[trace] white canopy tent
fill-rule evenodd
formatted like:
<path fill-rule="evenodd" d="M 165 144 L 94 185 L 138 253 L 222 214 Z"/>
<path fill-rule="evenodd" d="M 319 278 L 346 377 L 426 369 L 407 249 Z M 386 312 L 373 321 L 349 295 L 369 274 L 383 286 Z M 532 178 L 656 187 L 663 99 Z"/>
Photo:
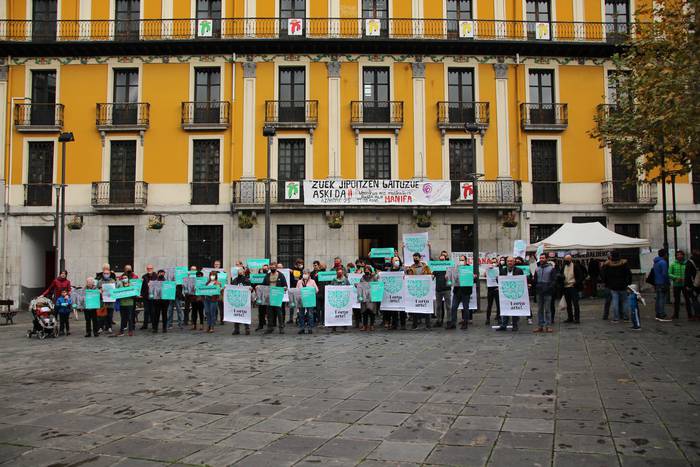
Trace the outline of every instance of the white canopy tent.
<path fill-rule="evenodd" d="M 645 239 L 638 239 L 618 234 L 608 229 L 598 222 L 590 223 L 566 223 L 550 236 L 541 241 L 528 246 L 528 251 L 534 251 L 542 244 L 545 250 L 567 251 L 574 250 L 610 250 L 628 248 L 643 248 L 651 246 L 649 240 Z"/>

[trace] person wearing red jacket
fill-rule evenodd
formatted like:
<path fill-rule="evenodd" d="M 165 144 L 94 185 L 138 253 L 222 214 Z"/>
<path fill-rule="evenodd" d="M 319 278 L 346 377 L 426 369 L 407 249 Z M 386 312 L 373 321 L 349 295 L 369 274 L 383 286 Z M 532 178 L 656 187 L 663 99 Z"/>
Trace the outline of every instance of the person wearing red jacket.
<path fill-rule="evenodd" d="M 71 283 L 67 278 L 68 271 L 64 270 L 60 272 L 58 277 L 54 279 L 46 290 L 42 294 L 42 296 L 47 297 L 51 299 L 55 302 L 61 295 L 64 290 L 70 295 L 72 289 Z"/>

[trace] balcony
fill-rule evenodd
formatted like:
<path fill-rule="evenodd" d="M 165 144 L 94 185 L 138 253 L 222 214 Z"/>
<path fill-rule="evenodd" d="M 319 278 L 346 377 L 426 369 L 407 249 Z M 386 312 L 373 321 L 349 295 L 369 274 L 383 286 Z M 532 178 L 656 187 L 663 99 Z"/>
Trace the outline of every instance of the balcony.
<path fill-rule="evenodd" d="M 443 133 L 447 130 L 459 130 L 464 131 L 466 123 L 475 124 L 484 131 L 488 128 L 490 115 L 489 102 L 438 102 L 437 126 Z"/>
<path fill-rule="evenodd" d="M 504 208 L 508 207 L 515 208 L 522 204 L 521 189 L 521 182 L 512 180 L 480 180 L 478 183 L 478 201 L 480 207 L 495 207 Z M 452 190 L 451 200 L 454 206 L 464 205 L 470 206 L 473 201 L 473 182 L 469 181 L 451 180 Z"/>
<path fill-rule="evenodd" d="M 602 182 L 602 203 L 603 207 L 609 210 L 624 211 L 643 211 L 653 209 L 657 202 L 657 184 L 650 182 L 640 181 L 635 184 L 631 184 L 624 180 L 619 181 L 614 180 Z"/>
<path fill-rule="evenodd" d="M 351 101 L 351 127 L 357 132 L 363 129 L 373 129 L 392 130 L 397 133 L 403 126 L 403 101 Z"/>
<path fill-rule="evenodd" d="M 24 185 L 24 205 L 29 207 L 44 206 L 52 206 L 53 190 L 54 185 L 50 183 L 29 183 Z"/>
<path fill-rule="evenodd" d="M 196 182 L 190 183 L 191 191 L 191 205 L 219 205 L 219 181 L 213 182 Z"/>
<path fill-rule="evenodd" d="M 560 204 L 560 183 L 557 181 L 531 181 L 532 188 L 533 204 Z"/>
<path fill-rule="evenodd" d="M 232 205 L 264 205 L 265 201 L 265 181 L 237 181 L 232 183 L 233 197 Z M 303 192 L 303 181 L 287 181 L 273 180 L 270 184 L 270 199 L 271 204 L 287 204 L 291 205 L 303 203 L 304 199 Z"/>
<path fill-rule="evenodd" d="M 307 129 L 312 130 L 316 128 L 318 124 L 318 101 L 314 100 L 308 101 L 266 101 L 265 106 L 265 125 L 273 126 L 278 129 Z"/>
<path fill-rule="evenodd" d="M 115 131 L 135 131 L 142 132 L 148 129 L 149 125 L 149 120 L 150 104 L 146 103 L 98 103 L 96 123 L 98 131 L 102 132 Z"/>
<path fill-rule="evenodd" d="M 19 132 L 60 132 L 63 126 L 64 105 L 55 103 L 16 103 L 14 109 L 14 123 L 15 129 Z"/>
<path fill-rule="evenodd" d="M 92 183 L 92 197 L 91 204 L 94 209 L 105 211 L 125 211 L 129 212 L 138 211 L 143 211 L 147 206 L 148 185 L 146 182 L 136 181 L 101 181 Z"/>
<path fill-rule="evenodd" d="M 530 104 L 524 103 L 520 105 L 522 129 L 526 131 L 562 131 L 566 129 L 568 125 L 568 104 L 561 103 L 541 104 Z"/>
<path fill-rule="evenodd" d="M 230 103 L 227 101 L 213 101 L 211 102 L 183 102 L 181 112 L 181 125 L 184 130 L 221 130 L 230 127 Z"/>

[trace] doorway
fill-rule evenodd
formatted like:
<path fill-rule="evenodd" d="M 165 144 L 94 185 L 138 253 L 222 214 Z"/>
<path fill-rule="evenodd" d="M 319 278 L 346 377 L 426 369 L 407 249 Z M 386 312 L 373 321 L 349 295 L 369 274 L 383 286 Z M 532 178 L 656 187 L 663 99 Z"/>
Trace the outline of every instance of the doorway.
<path fill-rule="evenodd" d="M 57 275 L 56 266 L 56 256 L 53 241 L 54 232 L 52 227 L 23 227 L 21 233 L 21 303 L 23 307 L 45 290 Z"/>
<path fill-rule="evenodd" d="M 359 243 L 358 248 L 359 258 L 369 258 L 371 248 L 385 248 L 392 247 L 398 249 L 398 225 L 386 224 L 372 224 L 370 225 L 359 225 L 358 233 Z"/>

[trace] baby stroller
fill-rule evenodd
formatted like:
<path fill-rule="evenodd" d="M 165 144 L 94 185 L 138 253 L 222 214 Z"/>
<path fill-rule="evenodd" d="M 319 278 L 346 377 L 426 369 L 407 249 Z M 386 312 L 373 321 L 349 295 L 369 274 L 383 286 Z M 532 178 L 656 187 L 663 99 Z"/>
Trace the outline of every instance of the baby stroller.
<path fill-rule="evenodd" d="M 27 331 L 27 337 L 30 338 L 36 335 L 40 340 L 49 337 L 57 337 L 59 329 L 58 322 L 54 314 L 54 306 L 52 301 L 46 297 L 40 296 L 30 302 L 30 310 L 33 316 L 33 328 Z"/>

